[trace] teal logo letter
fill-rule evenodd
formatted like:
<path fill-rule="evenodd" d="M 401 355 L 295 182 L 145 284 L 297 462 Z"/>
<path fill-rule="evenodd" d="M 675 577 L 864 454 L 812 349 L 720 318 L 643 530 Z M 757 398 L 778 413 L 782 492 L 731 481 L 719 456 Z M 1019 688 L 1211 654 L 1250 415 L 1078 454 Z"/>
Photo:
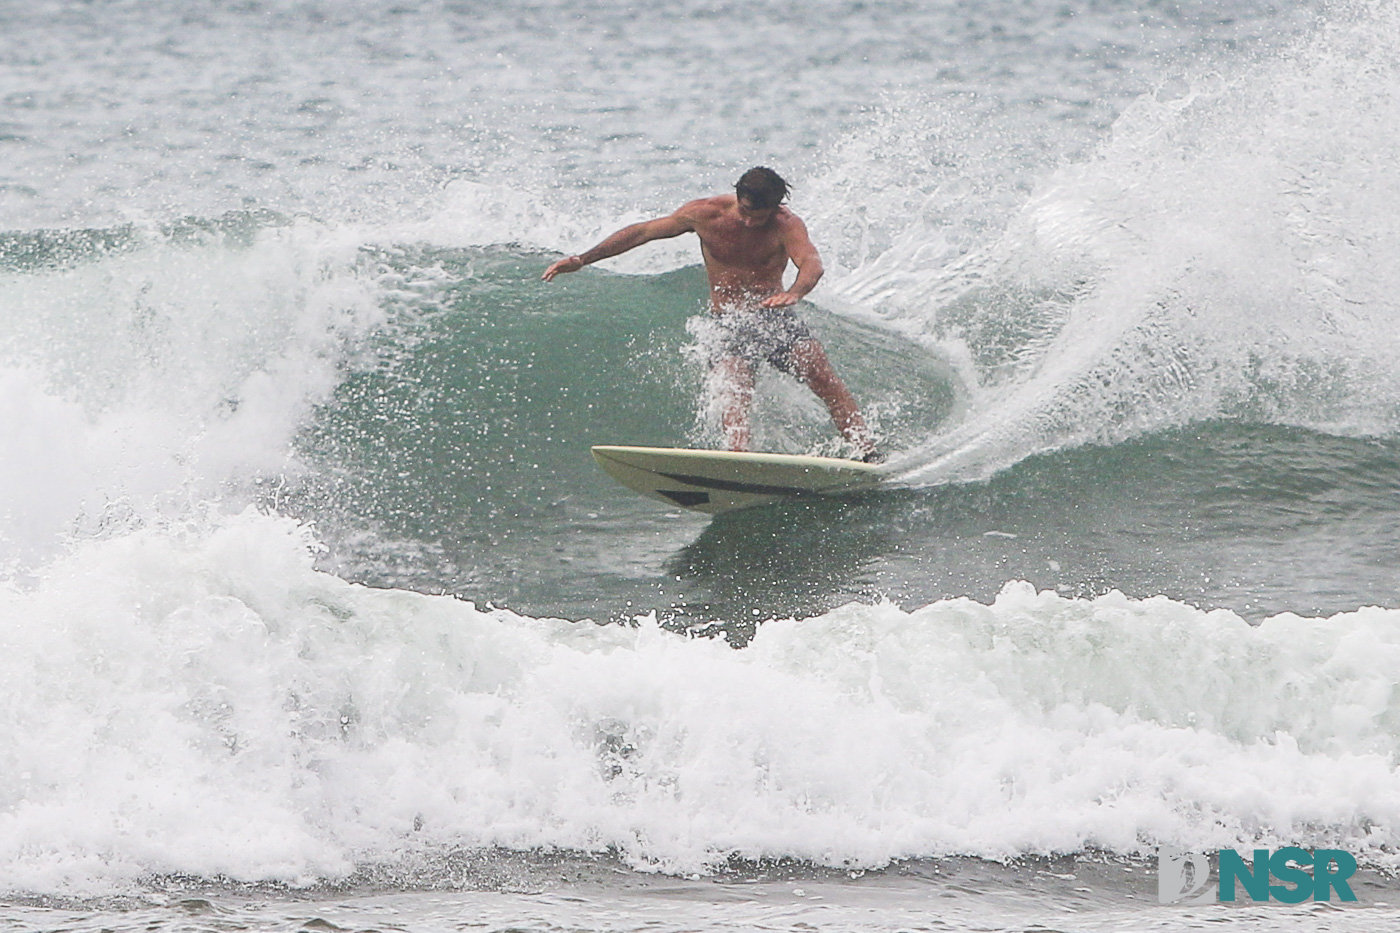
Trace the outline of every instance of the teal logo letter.
<path fill-rule="evenodd" d="M 1330 889 L 1335 887 L 1340 899 L 1344 901 L 1356 901 L 1357 898 L 1345 880 L 1353 875 L 1357 868 L 1357 862 L 1352 855 L 1342 850 L 1326 849 L 1317 849 L 1314 854 L 1314 900 L 1319 901 L 1330 901 Z M 1329 866 L 1335 860 L 1337 869 L 1335 873 L 1329 871 Z"/>

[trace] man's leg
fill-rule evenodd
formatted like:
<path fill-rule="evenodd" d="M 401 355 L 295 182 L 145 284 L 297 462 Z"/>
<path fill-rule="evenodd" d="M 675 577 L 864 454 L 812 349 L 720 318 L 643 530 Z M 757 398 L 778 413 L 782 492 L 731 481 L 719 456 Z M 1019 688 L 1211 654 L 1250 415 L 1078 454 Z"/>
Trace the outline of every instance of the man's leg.
<path fill-rule="evenodd" d="M 855 448 L 862 457 L 874 456 L 875 451 L 874 439 L 858 408 L 854 398 L 832 367 L 822 345 L 815 338 L 807 337 L 793 345 L 792 356 L 796 374 L 826 405 L 838 430 Z"/>
<path fill-rule="evenodd" d="M 752 365 L 746 360 L 737 356 L 725 356 L 716 365 L 721 380 L 720 399 L 722 406 L 722 425 L 726 443 L 731 451 L 748 451 L 750 439 L 749 412 L 755 389 L 755 376 Z"/>

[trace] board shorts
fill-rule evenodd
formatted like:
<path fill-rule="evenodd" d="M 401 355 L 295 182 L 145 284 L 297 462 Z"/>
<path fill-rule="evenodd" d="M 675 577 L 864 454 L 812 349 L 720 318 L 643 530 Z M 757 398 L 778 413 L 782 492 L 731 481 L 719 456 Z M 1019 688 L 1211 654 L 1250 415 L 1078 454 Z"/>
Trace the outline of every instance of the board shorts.
<path fill-rule="evenodd" d="M 740 358 L 754 366 L 766 362 L 780 371 L 794 376 L 798 375 L 795 348 L 801 341 L 813 339 L 811 332 L 789 308 L 730 310 L 709 319 L 715 335 L 710 345 L 709 361 L 712 367 L 727 358 Z"/>

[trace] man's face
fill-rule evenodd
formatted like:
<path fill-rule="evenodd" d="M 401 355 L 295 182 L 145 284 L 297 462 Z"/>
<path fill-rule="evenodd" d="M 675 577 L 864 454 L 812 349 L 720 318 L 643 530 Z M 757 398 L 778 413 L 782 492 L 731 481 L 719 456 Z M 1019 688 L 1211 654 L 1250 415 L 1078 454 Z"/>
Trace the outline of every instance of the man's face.
<path fill-rule="evenodd" d="M 740 219 L 745 227 L 762 227 L 768 224 L 777 213 L 778 208 L 757 208 L 746 198 L 739 197 L 736 202 Z"/>

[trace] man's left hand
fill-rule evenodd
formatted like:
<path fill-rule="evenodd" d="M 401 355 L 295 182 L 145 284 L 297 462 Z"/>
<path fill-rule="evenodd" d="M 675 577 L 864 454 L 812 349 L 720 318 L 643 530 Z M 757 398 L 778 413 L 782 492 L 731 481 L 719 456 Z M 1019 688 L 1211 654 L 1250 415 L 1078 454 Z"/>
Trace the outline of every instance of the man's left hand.
<path fill-rule="evenodd" d="M 787 291 L 774 294 L 764 299 L 760 303 L 762 307 L 771 308 L 787 307 L 795 304 L 800 300 L 800 296 Z"/>

